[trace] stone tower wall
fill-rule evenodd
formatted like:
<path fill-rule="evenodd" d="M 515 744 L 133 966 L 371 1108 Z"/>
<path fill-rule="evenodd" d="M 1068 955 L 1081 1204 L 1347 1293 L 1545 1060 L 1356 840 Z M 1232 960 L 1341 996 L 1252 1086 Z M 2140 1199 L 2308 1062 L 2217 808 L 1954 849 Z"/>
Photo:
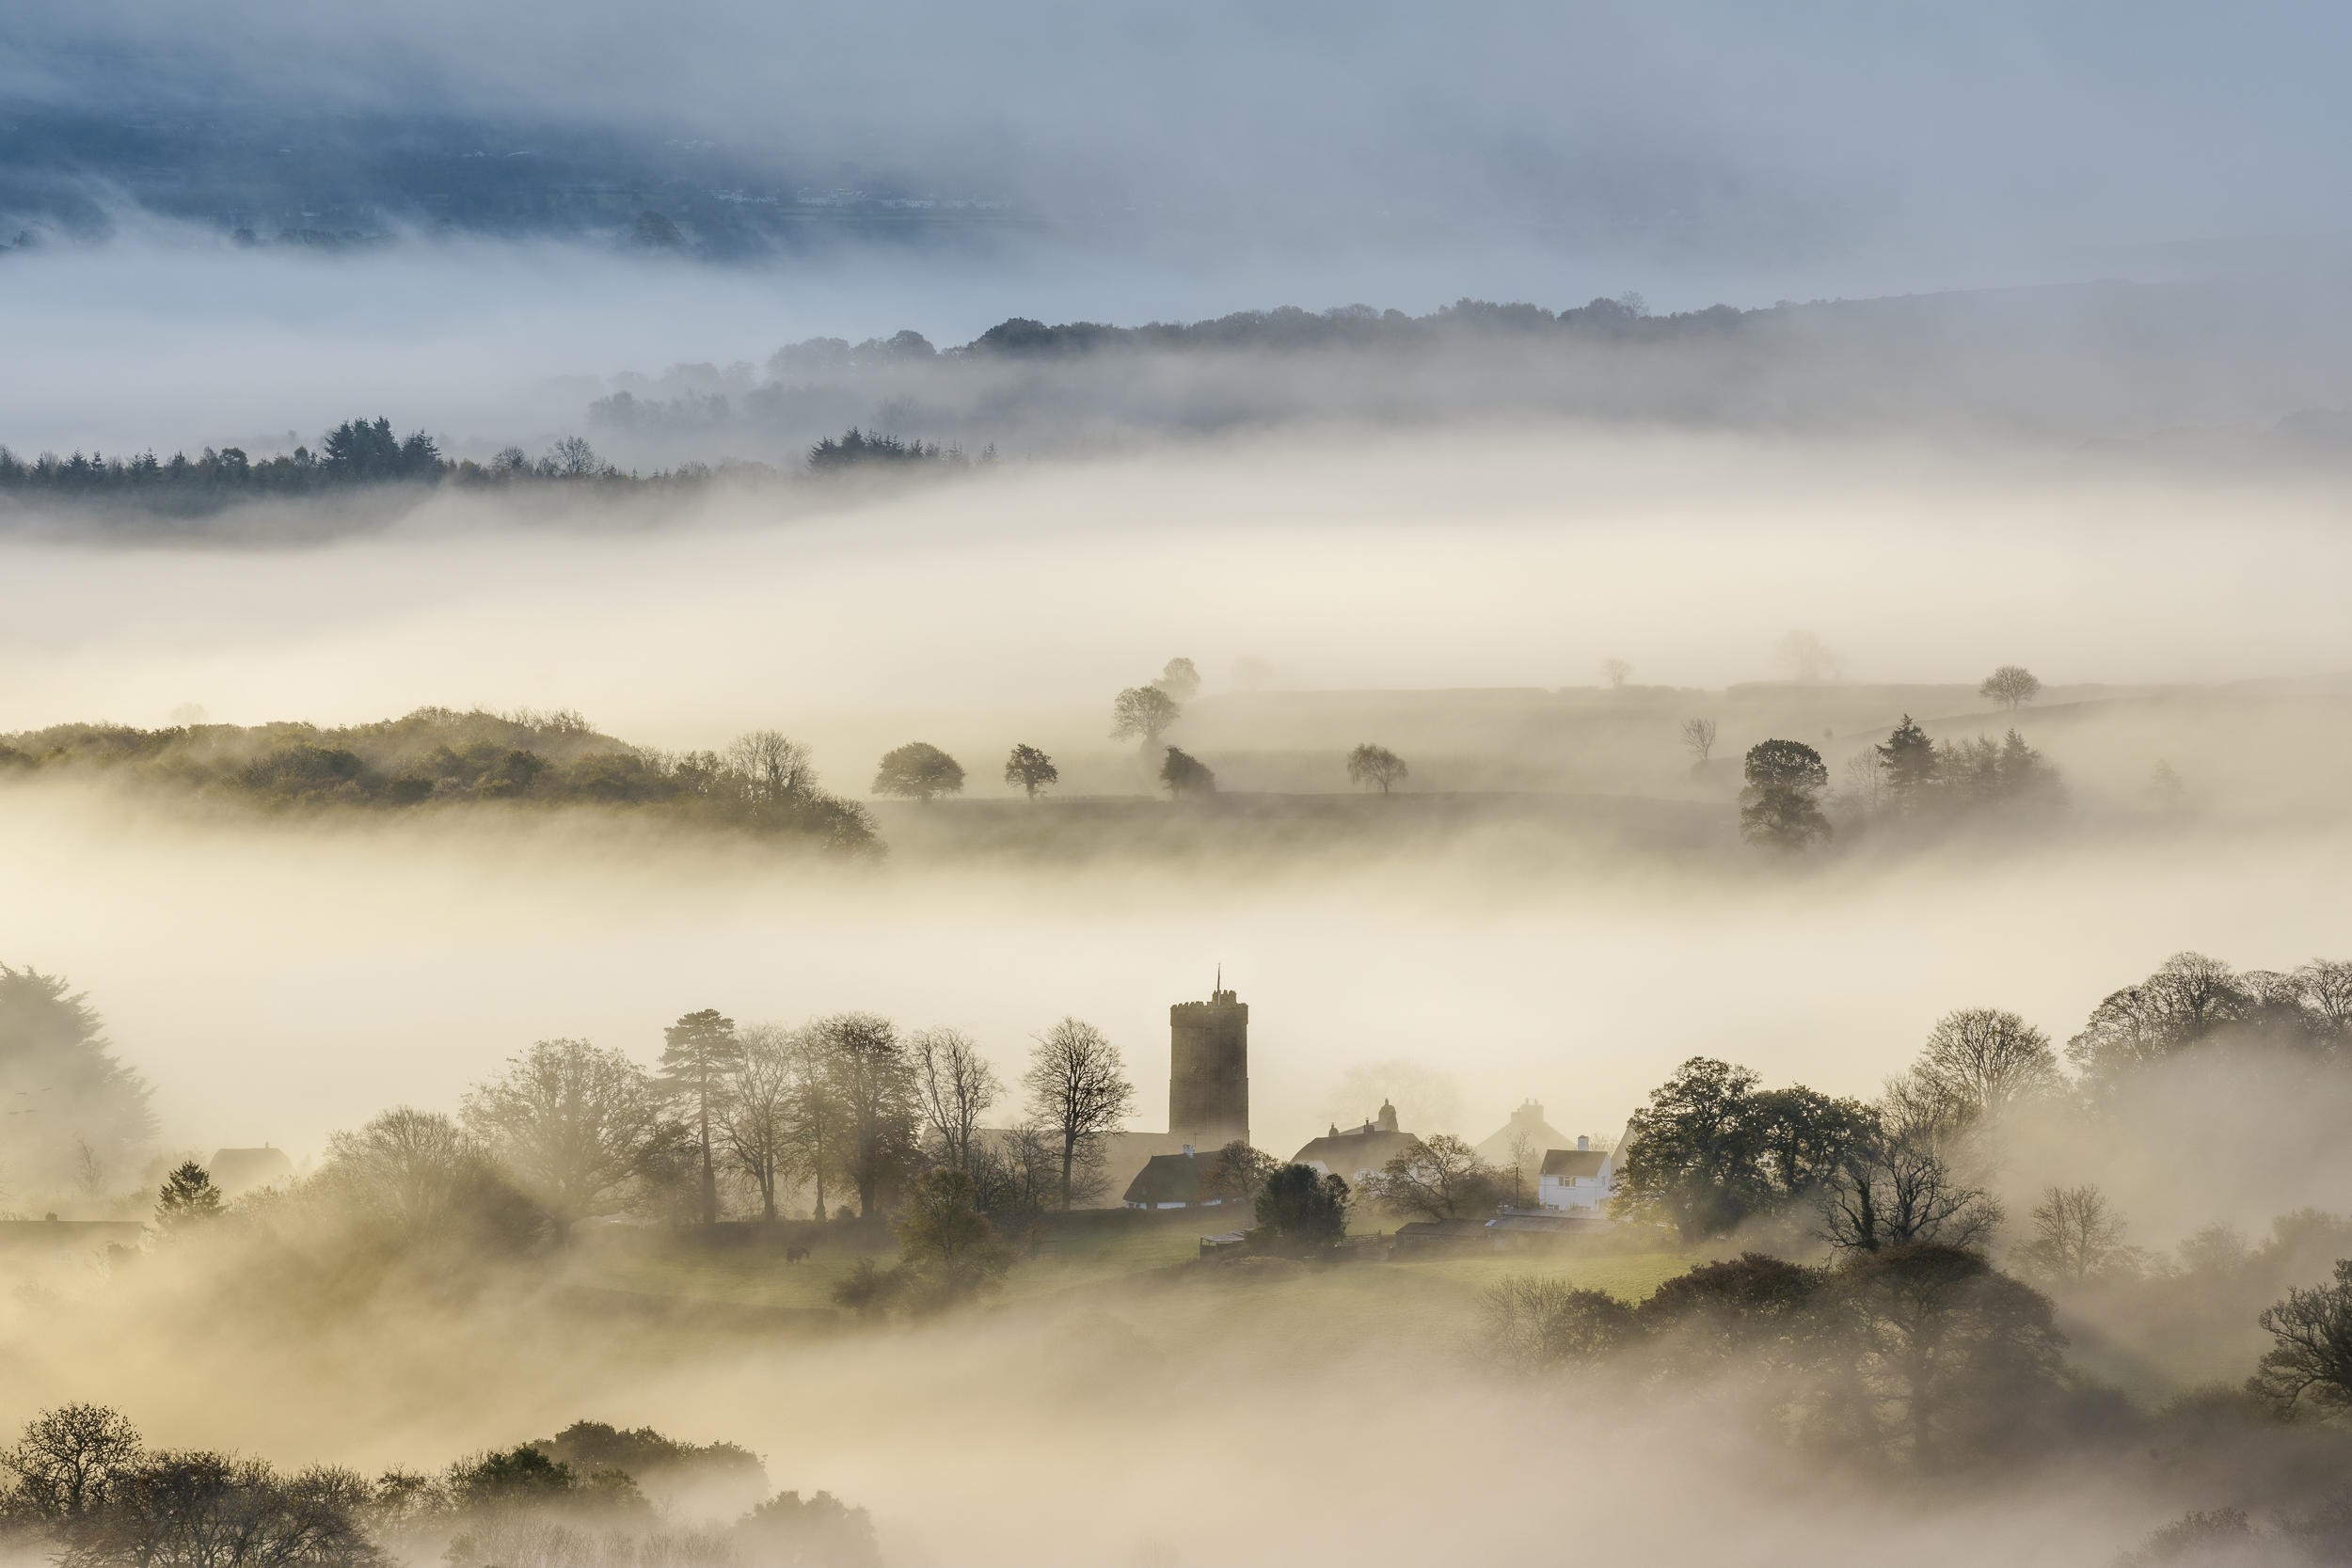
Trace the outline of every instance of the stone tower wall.
<path fill-rule="evenodd" d="M 1233 990 L 1216 990 L 1210 1001 L 1178 1004 L 1170 1008 L 1171 1048 L 1168 1125 L 1170 1133 L 1204 1154 L 1236 1139 L 1248 1140 L 1248 1005 L 1239 1003 Z"/>

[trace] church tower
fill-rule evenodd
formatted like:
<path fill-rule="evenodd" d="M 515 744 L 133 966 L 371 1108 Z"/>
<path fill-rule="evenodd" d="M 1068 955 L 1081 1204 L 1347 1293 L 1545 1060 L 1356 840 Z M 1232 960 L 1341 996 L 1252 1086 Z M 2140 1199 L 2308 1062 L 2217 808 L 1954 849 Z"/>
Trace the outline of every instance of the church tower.
<path fill-rule="evenodd" d="M 1177 1004 L 1170 1008 L 1171 1048 L 1168 1124 L 1169 1133 L 1205 1155 L 1234 1140 L 1248 1141 L 1248 1006 L 1238 1002 L 1236 992 L 1221 988 L 1221 971 L 1209 1001 Z"/>

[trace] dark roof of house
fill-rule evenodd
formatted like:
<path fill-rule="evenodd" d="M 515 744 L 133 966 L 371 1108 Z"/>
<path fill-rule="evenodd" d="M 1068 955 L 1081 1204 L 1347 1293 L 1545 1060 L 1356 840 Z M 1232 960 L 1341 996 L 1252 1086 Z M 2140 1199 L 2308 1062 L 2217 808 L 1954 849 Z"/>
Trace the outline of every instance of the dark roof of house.
<path fill-rule="evenodd" d="M 1205 1158 L 1197 1154 L 1175 1153 L 1152 1156 L 1130 1183 L 1122 1200 L 1130 1204 L 1192 1203 L 1198 1198 Z"/>
<path fill-rule="evenodd" d="M 1546 1152 L 1539 1175 L 1545 1177 L 1594 1178 L 1598 1176 L 1608 1156 L 1607 1151 L 1587 1149 L 1550 1149 Z"/>
<path fill-rule="evenodd" d="M 1402 1132 L 1388 1132 L 1368 1126 L 1361 1129 L 1347 1130 L 1313 1139 L 1294 1155 L 1293 1164 L 1319 1164 L 1343 1178 L 1352 1178 L 1360 1171 L 1376 1169 L 1406 1149 L 1414 1140 L 1414 1134 Z"/>

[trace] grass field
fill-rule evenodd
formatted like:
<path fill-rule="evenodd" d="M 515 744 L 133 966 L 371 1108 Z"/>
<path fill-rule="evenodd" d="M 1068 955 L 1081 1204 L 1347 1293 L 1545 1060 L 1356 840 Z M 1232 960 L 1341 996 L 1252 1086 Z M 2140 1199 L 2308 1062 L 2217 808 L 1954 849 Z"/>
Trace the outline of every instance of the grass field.
<path fill-rule="evenodd" d="M 1484 1290 L 1510 1275 L 1539 1274 L 1637 1301 L 1697 1259 L 1676 1252 L 1585 1256 L 1493 1255 L 1299 1268 L 1175 1270 L 1197 1257 L 1199 1225 L 1138 1215 L 1133 1222 L 1115 1212 L 1079 1217 L 1050 1229 L 1033 1254 L 1025 1251 L 993 1302 L 998 1311 L 1054 1306 L 1101 1307 L 1156 1333 L 1239 1337 L 1275 1354 L 1326 1354 L 1335 1338 L 1364 1348 L 1399 1337 L 1421 1338 L 1470 1323 Z M 787 1264 L 780 1249 L 765 1246 L 711 1247 L 686 1234 L 649 1229 L 602 1236 L 575 1253 L 567 1278 L 573 1284 L 749 1307 L 829 1307 L 832 1290 L 864 1257 L 886 1265 L 896 1255 L 886 1243 L 843 1230 L 828 1231 L 803 1262 Z"/>

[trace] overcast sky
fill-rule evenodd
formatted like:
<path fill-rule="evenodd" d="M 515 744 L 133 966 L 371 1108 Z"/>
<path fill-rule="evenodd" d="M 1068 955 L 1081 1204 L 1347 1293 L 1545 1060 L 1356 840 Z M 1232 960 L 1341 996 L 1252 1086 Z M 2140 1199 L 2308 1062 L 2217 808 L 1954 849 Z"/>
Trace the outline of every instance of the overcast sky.
<path fill-rule="evenodd" d="M 2324 5 L 2110 3 L 1924 7 L 1824 3 L 1384 4 L 1376 0 L 1214 0 L 1180 7 L 1100 0 L 888 0 L 826 8 L 726 0 L 418 0 L 397 7 L 300 0 L 212 0 L 202 18 L 147 0 L 19 0 L 0 16 L 0 92 L 56 102 L 156 106 L 448 112 L 710 139 L 753 156 L 930 186 L 993 191 L 1057 214 L 1127 212 L 1158 242 L 1206 256 L 1444 252 L 1469 239 L 1501 238 L 1659 277 L 1664 289 L 1766 304 L 1777 292 L 1859 293 L 2122 274 L 2141 276 L 2296 259 L 2352 226 L 2344 81 L 2352 12 Z"/>

